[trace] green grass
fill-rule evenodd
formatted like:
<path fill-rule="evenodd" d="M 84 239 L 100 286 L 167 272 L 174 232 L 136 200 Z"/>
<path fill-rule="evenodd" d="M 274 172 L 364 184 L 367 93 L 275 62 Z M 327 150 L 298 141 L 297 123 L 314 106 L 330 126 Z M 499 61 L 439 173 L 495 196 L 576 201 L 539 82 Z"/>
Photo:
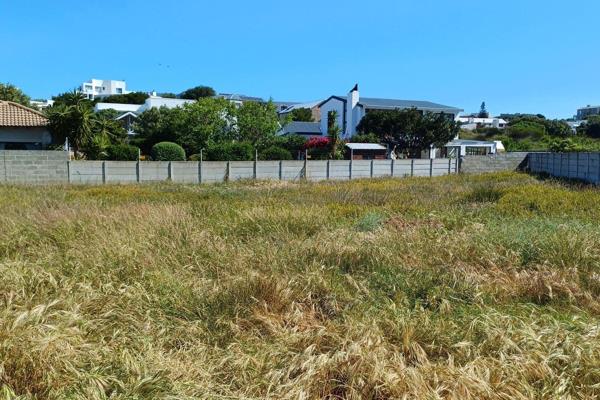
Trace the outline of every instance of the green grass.
<path fill-rule="evenodd" d="M 366 180 L 338 183 L 293 183 L 265 182 L 203 186 L 170 185 L 114 186 L 0 187 L 0 399 L 345 399 L 425 398 L 430 399 L 597 398 L 600 394 L 600 190 L 535 179 L 523 174 L 507 173 L 476 176 Z"/>

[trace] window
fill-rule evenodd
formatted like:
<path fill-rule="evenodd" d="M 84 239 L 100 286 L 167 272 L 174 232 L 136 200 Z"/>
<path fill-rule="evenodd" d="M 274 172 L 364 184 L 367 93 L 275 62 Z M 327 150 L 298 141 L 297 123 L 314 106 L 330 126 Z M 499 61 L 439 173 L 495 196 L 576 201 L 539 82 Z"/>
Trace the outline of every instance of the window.
<path fill-rule="evenodd" d="M 116 91 L 117 94 L 122 94 L 123 91 L 122 88 L 117 88 Z"/>

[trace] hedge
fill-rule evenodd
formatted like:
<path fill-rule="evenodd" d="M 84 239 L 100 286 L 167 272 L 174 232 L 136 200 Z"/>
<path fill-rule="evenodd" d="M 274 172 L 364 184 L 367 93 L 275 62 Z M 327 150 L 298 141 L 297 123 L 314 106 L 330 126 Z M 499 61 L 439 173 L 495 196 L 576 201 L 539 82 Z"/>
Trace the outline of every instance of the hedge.
<path fill-rule="evenodd" d="M 209 145 L 205 152 L 206 160 L 215 161 L 249 161 L 254 159 L 254 148 L 250 143 L 244 142 L 229 142 L 227 143 L 220 143 Z"/>
<path fill-rule="evenodd" d="M 115 144 L 109 146 L 106 151 L 108 160 L 123 161 L 137 161 L 140 149 L 138 147 L 126 144 Z"/>
<path fill-rule="evenodd" d="M 151 150 L 151 156 L 152 160 L 159 161 L 185 161 L 186 157 L 185 152 L 183 148 L 177 144 L 172 142 L 161 142 L 154 145 Z"/>

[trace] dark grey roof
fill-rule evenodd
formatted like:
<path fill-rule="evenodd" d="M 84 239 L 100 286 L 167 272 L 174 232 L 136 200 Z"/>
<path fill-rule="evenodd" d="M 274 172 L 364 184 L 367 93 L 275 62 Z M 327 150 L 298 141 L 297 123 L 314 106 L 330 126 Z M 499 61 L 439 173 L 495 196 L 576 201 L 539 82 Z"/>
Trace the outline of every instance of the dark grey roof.
<path fill-rule="evenodd" d="M 366 108 L 379 109 L 400 109 L 415 108 L 428 111 L 463 111 L 457 108 L 427 101 L 411 100 L 402 100 L 392 99 L 374 98 L 360 97 L 359 104 Z"/>
<path fill-rule="evenodd" d="M 302 134 L 321 135 L 322 133 L 320 128 L 320 124 L 317 122 L 310 122 L 292 121 L 283 127 L 279 132 L 280 135 L 291 134 Z"/>
<path fill-rule="evenodd" d="M 464 110 L 458 108 L 435 103 L 427 101 L 390 99 L 376 98 L 360 97 L 358 105 L 370 109 L 400 109 L 415 108 L 426 111 L 451 112 L 456 113 Z M 326 99 L 319 104 L 319 107 L 333 98 L 345 102 L 347 101 L 347 97 L 334 95 Z"/>

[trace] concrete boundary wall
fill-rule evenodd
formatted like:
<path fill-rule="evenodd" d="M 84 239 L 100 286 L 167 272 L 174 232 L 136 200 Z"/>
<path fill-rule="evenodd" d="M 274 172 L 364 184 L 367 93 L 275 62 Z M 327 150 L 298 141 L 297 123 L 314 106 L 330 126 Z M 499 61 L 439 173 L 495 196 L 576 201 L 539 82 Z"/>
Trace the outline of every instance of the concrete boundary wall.
<path fill-rule="evenodd" d="M 533 173 L 545 173 L 557 177 L 569 179 L 576 179 L 595 184 L 600 184 L 600 153 L 593 153 L 574 152 L 570 153 L 529 153 L 529 171 Z"/>
<path fill-rule="evenodd" d="M 78 184 L 129 183 L 164 181 L 187 183 L 211 183 L 231 181 L 257 179 L 264 180 L 280 180 L 291 181 L 305 179 L 310 181 L 331 180 L 345 180 L 365 178 L 418 176 L 440 176 L 458 172 L 458 164 L 456 159 L 415 160 L 404 159 L 402 160 L 349 160 L 269 161 L 233 161 L 229 162 L 211 161 L 198 162 L 108 161 L 68 161 L 68 182 Z"/>
<path fill-rule="evenodd" d="M 316 181 L 325 180 L 346 180 L 366 178 L 420 176 L 438 176 L 457 173 L 459 169 L 459 164 L 456 159 L 348 160 L 316 160 L 300 161 L 296 160 L 274 161 L 233 161 L 229 162 L 213 161 L 196 162 L 186 161 L 171 162 L 151 161 L 106 161 L 68 160 L 68 153 L 61 151 L 0 151 L 0 183 L 23 183 L 124 184 L 166 181 L 185 183 L 214 183 L 230 181 L 257 179 L 262 180 L 283 180 L 287 181 L 302 180 Z"/>
<path fill-rule="evenodd" d="M 68 163 L 68 155 L 65 151 L 17 150 L 0 150 L 0 183 L 31 183 L 35 184 L 54 183 L 66 183 L 68 180 L 67 161 Z"/>

